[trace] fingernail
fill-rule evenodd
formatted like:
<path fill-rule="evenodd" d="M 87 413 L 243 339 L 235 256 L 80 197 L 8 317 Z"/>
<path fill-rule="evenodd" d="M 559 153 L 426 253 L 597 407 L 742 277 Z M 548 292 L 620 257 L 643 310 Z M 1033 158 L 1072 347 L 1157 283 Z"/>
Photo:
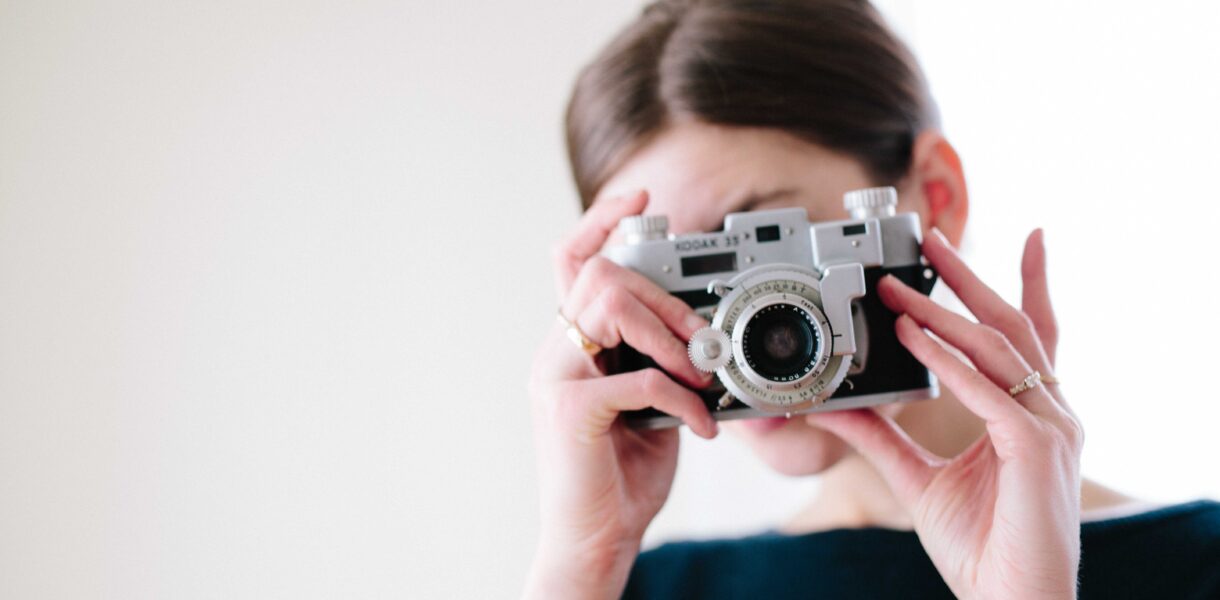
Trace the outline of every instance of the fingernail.
<path fill-rule="evenodd" d="M 887 274 L 880 279 L 877 286 L 878 293 L 883 301 L 890 296 L 891 292 L 890 288 L 894 285 L 892 280 L 896 279 L 891 275 Z"/>
<path fill-rule="evenodd" d="M 685 319 L 685 324 L 688 331 L 688 335 L 693 333 L 698 330 L 710 325 L 706 320 L 695 313 L 689 313 Z"/>
<path fill-rule="evenodd" d="M 881 279 L 884 285 L 878 285 L 878 290 L 883 300 L 895 298 L 897 294 L 902 293 L 903 289 L 909 287 L 901 280 L 891 274 L 888 274 Z"/>

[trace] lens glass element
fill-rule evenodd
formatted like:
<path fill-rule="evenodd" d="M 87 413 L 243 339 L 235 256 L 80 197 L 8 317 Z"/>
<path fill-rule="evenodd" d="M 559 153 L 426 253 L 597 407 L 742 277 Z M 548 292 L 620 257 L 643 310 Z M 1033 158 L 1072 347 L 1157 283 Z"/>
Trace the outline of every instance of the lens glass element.
<path fill-rule="evenodd" d="M 758 374 L 771 381 L 784 382 L 796 380 L 808 373 L 813 368 L 820 342 L 818 329 L 809 313 L 794 304 L 778 303 L 764 307 L 754 314 L 743 331 L 742 347 L 747 364 Z"/>

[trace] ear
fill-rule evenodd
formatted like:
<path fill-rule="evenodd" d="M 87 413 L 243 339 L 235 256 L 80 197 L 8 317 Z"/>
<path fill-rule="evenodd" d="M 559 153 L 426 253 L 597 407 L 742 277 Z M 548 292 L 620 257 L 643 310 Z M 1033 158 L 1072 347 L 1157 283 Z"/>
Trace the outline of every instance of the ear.
<path fill-rule="evenodd" d="M 958 154 L 941 133 L 934 130 L 926 130 L 917 136 L 913 146 L 911 167 L 907 175 L 900 184 L 900 197 L 905 208 L 919 213 L 925 234 L 932 226 L 937 227 L 954 246 L 960 246 L 968 215 L 969 202 L 963 168 Z"/>

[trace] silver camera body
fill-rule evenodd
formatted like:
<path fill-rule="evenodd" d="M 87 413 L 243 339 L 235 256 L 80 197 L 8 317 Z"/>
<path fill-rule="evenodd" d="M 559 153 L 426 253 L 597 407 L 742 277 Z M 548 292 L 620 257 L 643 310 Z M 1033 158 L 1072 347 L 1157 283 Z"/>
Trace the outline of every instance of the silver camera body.
<path fill-rule="evenodd" d="M 880 278 L 890 273 L 927 295 L 936 279 L 920 252 L 921 226 L 915 213 L 894 214 L 898 196 L 892 187 L 850 191 L 843 199 L 852 219 L 811 224 L 803 207 L 729 214 L 721 231 L 678 236 L 669 235 L 667 219 L 659 214 L 628 217 L 619 222 L 626 243 L 605 249 L 604 254 L 618 264 L 633 269 L 686 302 L 712 323 L 689 340 L 689 356 L 697 368 L 716 373 L 719 384 L 699 393 L 718 420 L 784 415 L 849 408 L 936 397 L 938 393 L 936 378 L 899 343 L 894 332 L 895 314 L 881 303 L 874 289 Z M 623 345 L 605 362 L 610 371 L 621 372 L 656 365 L 650 359 Z M 625 413 L 632 426 L 652 428 L 677 426 L 678 419 L 652 409 Z"/>

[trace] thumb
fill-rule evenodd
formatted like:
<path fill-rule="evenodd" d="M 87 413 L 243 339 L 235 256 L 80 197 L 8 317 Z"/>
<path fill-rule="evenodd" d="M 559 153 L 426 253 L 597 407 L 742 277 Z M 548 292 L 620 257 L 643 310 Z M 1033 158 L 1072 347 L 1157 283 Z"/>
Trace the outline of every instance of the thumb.
<path fill-rule="evenodd" d="M 809 414 L 806 418 L 807 423 L 825 430 L 841 438 L 873 465 L 889 486 L 900 503 L 908 508 L 914 505 L 928 485 L 943 459 L 930 452 L 915 442 L 891 419 L 880 415 L 870 408 Z"/>

